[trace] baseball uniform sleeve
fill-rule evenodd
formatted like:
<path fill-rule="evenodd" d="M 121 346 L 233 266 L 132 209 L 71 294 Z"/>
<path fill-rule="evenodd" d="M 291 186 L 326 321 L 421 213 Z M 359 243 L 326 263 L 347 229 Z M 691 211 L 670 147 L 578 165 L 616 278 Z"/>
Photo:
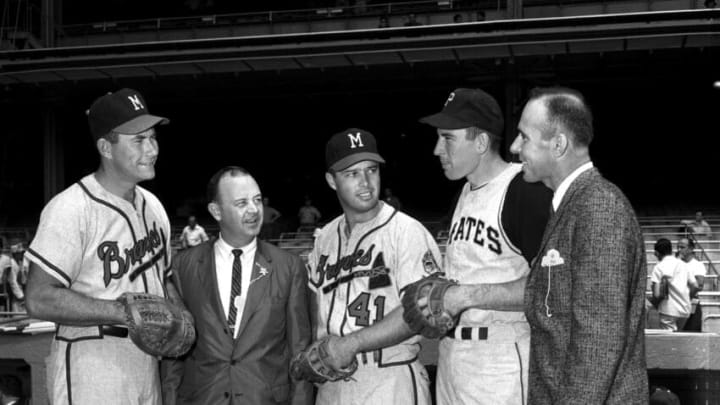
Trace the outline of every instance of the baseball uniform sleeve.
<path fill-rule="evenodd" d="M 65 287 L 69 287 L 80 271 L 85 244 L 85 225 L 86 221 L 83 215 L 85 202 L 83 196 L 78 193 L 78 189 L 72 188 L 60 194 L 50 201 L 42 211 L 38 228 L 35 236 L 26 254 L 29 260 L 35 263 L 43 270 L 61 282 Z"/>
<path fill-rule="evenodd" d="M 548 219 L 552 202 L 552 191 L 541 183 L 529 183 L 523 180 L 523 175 L 520 171 L 509 184 L 501 215 L 502 227 L 505 231 L 510 242 L 519 249 L 523 257 L 530 263 L 537 254 Z"/>
<path fill-rule="evenodd" d="M 441 261 L 441 257 L 439 249 L 434 239 L 422 224 L 414 220 L 410 220 L 405 226 L 399 226 L 397 249 L 397 271 L 395 271 L 395 280 L 398 291 L 407 285 L 416 281 L 430 274 L 441 270 L 439 264 Z"/>

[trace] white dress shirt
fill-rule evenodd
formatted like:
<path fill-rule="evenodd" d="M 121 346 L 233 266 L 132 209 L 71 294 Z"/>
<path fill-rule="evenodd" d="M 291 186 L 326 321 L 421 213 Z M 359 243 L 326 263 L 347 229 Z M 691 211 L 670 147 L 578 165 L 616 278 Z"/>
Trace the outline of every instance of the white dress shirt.
<path fill-rule="evenodd" d="M 552 200 L 553 210 L 556 212 L 562 200 L 562 199 L 572 183 L 579 175 L 593 167 L 593 163 L 589 161 L 576 169 L 561 182 L 554 194 Z"/>
<path fill-rule="evenodd" d="M 221 234 L 214 245 L 215 263 L 218 289 L 222 305 L 226 315 L 226 320 L 229 316 L 230 304 L 230 298 L 232 286 L 232 269 L 234 258 L 232 251 L 234 248 L 224 241 Z M 234 338 L 236 338 L 243 313 L 254 264 L 254 260 L 257 246 L 257 240 L 255 237 L 247 246 L 239 247 L 243 252 L 240 258 L 242 267 L 241 282 L 241 291 L 235 302 L 237 305 L 237 311 L 234 329 Z"/>

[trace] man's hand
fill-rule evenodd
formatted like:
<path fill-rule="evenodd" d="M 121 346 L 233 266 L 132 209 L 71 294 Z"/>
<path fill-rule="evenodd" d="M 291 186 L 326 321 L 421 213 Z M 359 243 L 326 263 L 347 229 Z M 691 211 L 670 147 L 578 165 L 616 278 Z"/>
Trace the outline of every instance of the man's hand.
<path fill-rule="evenodd" d="M 297 380 L 306 380 L 315 383 L 323 383 L 327 381 L 336 381 L 341 379 L 348 380 L 356 370 L 358 365 L 354 355 L 350 355 L 351 352 L 340 342 L 341 338 L 334 336 L 327 336 L 314 342 L 303 351 L 297 354 L 290 364 L 290 373 L 293 378 Z M 333 348 L 331 350 L 331 340 Z"/>
<path fill-rule="evenodd" d="M 332 368 L 337 369 L 343 369 L 349 366 L 353 361 L 357 353 L 355 340 L 351 336 L 345 337 L 341 337 L 330 335 L 327 344 L 327 350 L 328 356 L 327 361 Z"/>

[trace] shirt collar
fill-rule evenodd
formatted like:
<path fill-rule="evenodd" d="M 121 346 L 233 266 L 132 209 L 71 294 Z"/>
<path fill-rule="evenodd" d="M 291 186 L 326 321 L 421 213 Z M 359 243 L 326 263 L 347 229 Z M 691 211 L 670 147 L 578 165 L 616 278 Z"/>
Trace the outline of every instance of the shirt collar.
<path fill-rule="evenodd" d="M 577 168 L 561 182 L 554 194 L 552 199 L 552 203 L 554 211 L 557 211 L 561 202 L 569 187 L 572 183 L 579 175 L 588 170 L 594 167 L 592 161 L 590 161 L 582 165 Z"/>
<path fill-rule="evenodd" d="M 221 233 L 220 236 L 216 241 L 215 246 L 222 256 L 232 256 L 232 250 L 237 248 L 230 246 L 223 238 Z M 239 247 L 243 252 L 242 256 L 250 255 L 254 255 L 257 245 L 257 238 L 253 238 L 251 242 L 244 246 Z"/>

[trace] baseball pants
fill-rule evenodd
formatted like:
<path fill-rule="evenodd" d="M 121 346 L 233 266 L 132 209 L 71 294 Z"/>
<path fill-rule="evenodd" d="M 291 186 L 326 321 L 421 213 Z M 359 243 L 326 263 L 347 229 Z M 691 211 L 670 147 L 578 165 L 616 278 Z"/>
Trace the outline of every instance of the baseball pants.
<path fill-rule="evenodd" d="M 52 404 L 57 404 L 150 405 L 160 405 L 162 400 L 157 359 L 139 350 L 128 337 L 122 338 L 109 336 L 79 338 L 71 342 L 60 340 L 53 340 L 49 357 L 46 359 L 48 395 Z"/>
<path fill-rule="evenodd" d="M 437 405 L 463 405 L 467 404 L 508 405 L 523 405 L 527 403 L 527 395 L 530 337 L 530 329 L 527 323 L 491 325 L 486 328 L 457 327 L 451 333 L 454 337 L 444 337 L 439 344 L 438 375 L 436 382 Z"/>

